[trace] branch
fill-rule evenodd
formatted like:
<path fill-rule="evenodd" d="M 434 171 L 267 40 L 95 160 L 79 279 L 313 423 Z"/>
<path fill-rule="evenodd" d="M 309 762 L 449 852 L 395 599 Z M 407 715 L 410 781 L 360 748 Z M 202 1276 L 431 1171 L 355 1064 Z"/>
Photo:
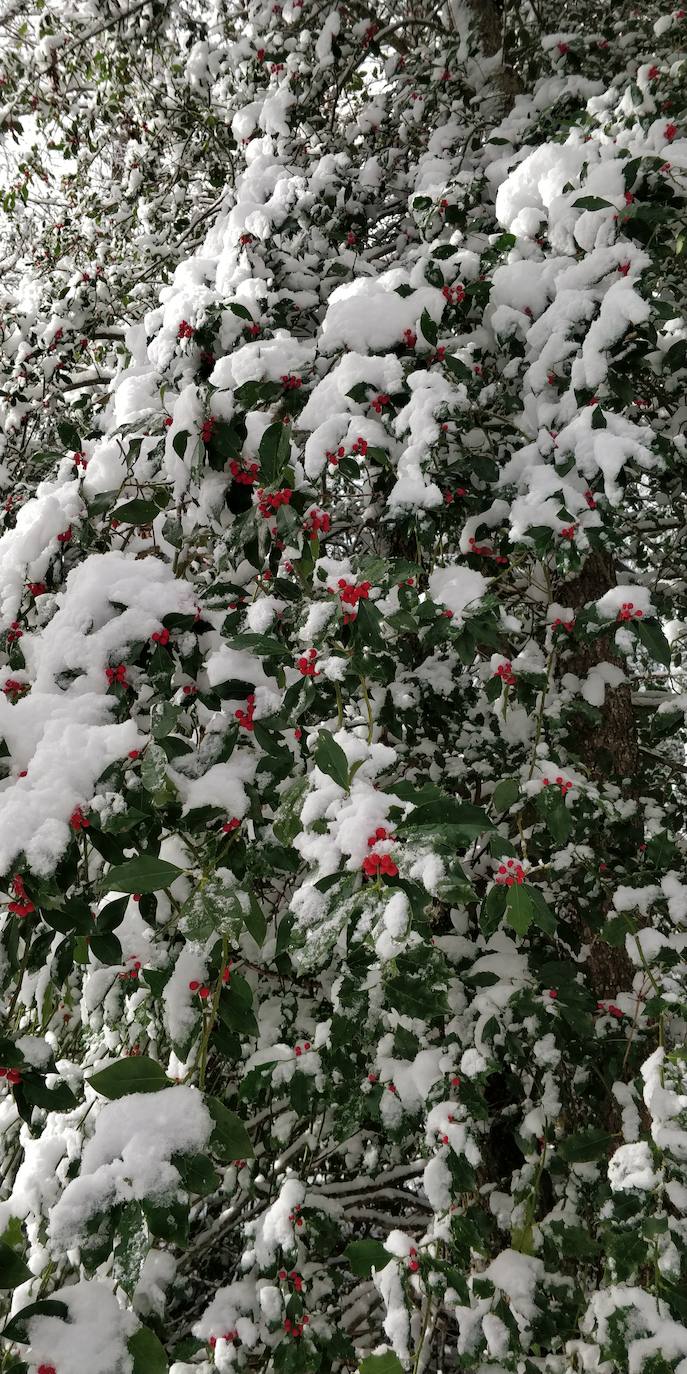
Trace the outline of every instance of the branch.
<path fill-rule="evenodd" d="M 75 40 L 65 48 L 59 51 L 60 58 L 65 57 L 77 50 L 90 39 L 109 29 L 117 26 L 151 3 L 151 0 L 138 0 L 138 3 L 133 4 L 129 9 L 96 25 L 85 33 L 81 38 Z"/>
<path fill-rule="evenodd" d="M 102 385 L 107 386 L 114 378 L 115 374 L 107 375 L 103 375 L 96 377 L 88 377 L 72 383 L 63 388 L 63 394 L 80 390 L 89 387 L 93 387 Z"/>

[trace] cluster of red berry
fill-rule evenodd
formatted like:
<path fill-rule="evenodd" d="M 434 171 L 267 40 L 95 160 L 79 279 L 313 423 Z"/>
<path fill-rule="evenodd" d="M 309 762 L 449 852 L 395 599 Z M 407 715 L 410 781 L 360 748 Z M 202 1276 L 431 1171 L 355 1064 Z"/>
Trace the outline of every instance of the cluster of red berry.
<path fill-rule="evenodd" d="M 381 874 L 391 877 L 398 875 L 398 868 L 389 854 L 382 854 L 372 853 L 365 858 L 362 865 L 362 872 L 369 877 L 376 877 Z M 379 842 L 396 838 L 388 832 L 384 826 L 378 826 L 372 835 L 368 836 L 367 842 L 368 848 L 372 849 Z"/>
<path fill-rule="evenodd" d="M 327 512 L 323 512 L 316 510 L 312 510 L 307 516 L 304 525 L 305 532 L 314 537 L 321 533 L 326 534 L 330 533 L 331 523 L 331 517 Z"/>
<path fill-rule="evenodd" d="M 219 1337 L 212 1335 L 209 1338 L 208 1344 L 214 1351 L 218 1339 L 222 1339 L 226 1342 L 232 1342 L 238 1339 L 238 1332 L 235 1328 L 225 1332 Z"/>
<path fill-rule="evenodd" d="M 472 554 L 490 558 L 493 558 L 498 565 L 507 565 L 508 559 L 502 555 L 497 555 L 491 547 L 486 545 L 478 545 L 474 537 L 470 537 L 468 542 L 470 547 L 470 551 Z"/>
<path fill-rule="evenodd" d="M 286 487 L 274 493 L 265 493 L 264 488 L 259 488 L 257 493 L 258 497 L 258 508 L 261 516 L 267 518 L 282 506 L 289 505 L 293 494 L 292 489 Z"/>
<path fill-rule="evenodd" d="M 513 671 L 511 662 L 507 661 L 499 666 L 496 670 L 495 676 L 499 676 L 507 686 L 513 686 L 517 684 L 517 679 Z"/>
<path fill-rule="evenodd" d="M 30 684 L 22 682 L 16 679 L 8 678 L 3 685 L 2 690 L 4 695 L 14 703 L 23 695 L 30 691 Z"/>
<path fill-rule="evenodd" d="M 8 904 L 8 911 L 12 914 L 23 918 L 33 913 L 36 909 L 34 904 L 26 893 L 24 881 L 22 875 L 16 874 L 11 881 L 11 888 L 15 899 Z"/>
<path fill-rule="evenodd" d="M 372 584 L 367 580 L 358 585 L 348 582 L 343 578 L 338 580 L 340 598 L 343 603 L 349 605 L 356 606 L 361 599 L 368 599 Z"/>
<path fill-rule="evenodd" d="M 0 1079 L 5 1079 L 12 1087 L 22 1082 L 22 1076 L 19 1070 L 12 1068 L 4 1068 L 0 1068 Z"/>
<path fill-rule="evenodd" d="M 139 972 L 142 966 L 141 961 L 131 954 L 128 958 L 133 961 L 130 968 L 126 969 L 119 974 L 120 980 L 137 980 Z"/>
<path fill-rule="evenodd" d="M 293 1322 L 288 1318 L 284 1319 L 283 1328 L 286 1334 L 291 1336 L 296 1339 L 302 1336 L 304 1327 L 309 1324 L 310 1319 L 307 1314 L 303 1314 L 300 1322 Z"/>
<path fill-rule="evenodd" d="M 187 338 L 192 338 L 195 332 L 193 327 L 185 320 L 182 320 L 178 327 L 177 338 L 180 341 Z"/>
<path fill-rule="evenodd" d="M 643 617 L 643 610 L 634 608 L 634 603 L 630 602 L 624 602 L 618 613 L 618 620 L 623 621 L 628 621 L 634 619 L 638 619 Z"/>
<path fill-rule="evenodd" d="M 495 878 L 495 882 L 499 885 L 504 885 L 510 887 L 514 885 L 523 885 L 525 876 L 522 866 L 513 859 L 509 859 L 505 865 L 500 865 Z"/>
<path fill-rule="evenodd" d="M 305 677 L 314 677 L 320 675 L 315 665 L 318 656 L 318 652 L 314 647 L 308 651 L 307 656 L 298 657 L 297 666 L 301 675 Z"/>
<path fill-rule="evenodd" d="M 258 477 L 260 466 L 257 462 L 252 462 L 245 469 L 237 460 L 233 459 L 228 466 L 232 477 L 239 484 L 250 486 L 254 485 Z"/>
<path fill-rule="evenodd" d="M 453 286 L 444 286 L 442 289 L 442 294 L 449 304 L 461 304 L 465 297 L 465 288 L 461 282 Z"/>
<path fill-rule="evenodd" d="M 621 1019 L 624 1013 L 616 1004 L 607 1004 L 603 1002 L 597 1002 L 597 1011 L 608 1014 L 617 1019 Z"/>
<path fill-rule="evenodd" d="M 554 783 L 560 787 L 561 792 L 564 797 L 568 790 L 572 790 L 573 784 L 571 781 L 566 781 L 560 774 L 554 778 Z M 550 785 L 550 780 L 547 776 L 542 779 L 542 786 L 546 786 Z"/>
<path fill-rule="evenodd" d="M 240 726 L 250 732 L 254 729 L 253 719 L 255 711 L 255 698 L 254 694 L 250 694 L 246 700 L 248 710 L 245 712 L 240 708 L 235 711 L 235 717 L 239 722 Z"/>
<path fill-rule="evenodd" d="M 107 680 L 110 685 L 116 684 L 120 684 L 126 687 L 128 684 L 126 676 L 127 668 L 125 664 L 120 664 L 115 667 L 108 667 L 105 671 Z"/>

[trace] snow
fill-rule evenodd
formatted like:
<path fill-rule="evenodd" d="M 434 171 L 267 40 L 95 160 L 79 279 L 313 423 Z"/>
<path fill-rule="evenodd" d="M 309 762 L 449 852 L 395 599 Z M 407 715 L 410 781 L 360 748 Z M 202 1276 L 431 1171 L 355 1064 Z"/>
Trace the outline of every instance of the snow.
<path fill-rule="evenodd" d="M 616 665 L 603 661 L 593 666 L 582 683 L 580 689 L 582 697 L 590 704 L 599 707 L 603 706 L 605 699 L 607 686 L 614 689 L 626 680 L 626 676 L 621 668 Z"/>
<path fill-rule="evenodd" d="M 335 415 L 359 415 L 365 413 L 362 404 L 354 401 L 347 394 L 357 383 L 366 382 L 372 389 L 372 394 L 382 392 L 390 394 L 400 389 L 403 377 L 400 361 L 393 354 L 382 357 L 367 357 L 356 351 L 350 351 L 336 363 L 328 375 L 314 387 L 299 417 L 300 428 L 307 432 L 312 432 Z"/>
<path fill-rule="evenodd" d="M 82 1280 L 72 1285 L 51 1291 L 51 1298 L 66 1305 L 69 1313 L 68 1321 L 54 1316 L 37 1315 L 29 1318 L 27 1325 L 30 1338 L 29 1357 L 36 1368 L 43 1365 L 73 1374 L 111 1374 L 115 1368 L 123 1374 L 131 1374 L 133 1366 L 126 1344 L 138 1325 L 134 1315 L 119 1304 L 109 1284 L 104 1282 Z"/>
<path fill-rule="evenodd" d="M 652 602 L 650 589 L 641 585 L 628 583 L 610 589 L 594 603 L 598 614 L 603 620 L 611 620 L 616 619 L 624 604 L 631 602 L 635 611 L 640 610 L 645 618 L 655 614 L 655 609 Z"/>
<path fill-rule="evenodd" d="M 432 598 L 452 611 L 454 615 L 460 616 L 469 608 L 476 611 L 479 602 L 487 592 L 490 580 L 477 571 L 457 565 L 436 569 L 431 574 L 429 580 L 429 591 Z"/>
<path fill-rule="evenodd" d="M 530 1320 L 536 1313 L 535 1293 L 544 1276 L 545 1268 L 542 1260 L 510 1249 L 505 1249 L 484 1269 L 484 1275 L 492 1281 L 507 1297 L 515 1310 Z"/>
<path fill-rule="evenodd" d="M 344 347 L 359 354 L 391 348 L 402 341 L 404 332 L 410 330 L 419 333 L 420 318 L 425 311 L 436 324 L 440 321 L 446 302 L 437 287 L 425 286 L 404 296 L 397 294 L 396 288 L 400 285 L 397 272 L 370 279 L 362 277 L 336 288 L 329 298 L 326 314 L 322 324 L 322 342 L 325 353 Z"/>
<path fill-rule="evenodd" d="M 668 902 L 668 909 L 670 917 L 674 924 L 687 924 L 687 884 L 682 883 L 676 873 L 671 871 L 661 879 L 661 889 Z"/>
<path fill-rule="evenodd" d="M 269 1206 L 255 1224 L 254 1247 L 256 1260 L 263 1267 L 273 1264 L 279 1253 L 288 1255 L 295 1251 L 296 1245 L 294 1223 L 291 1219 L 296 1205 L 300 1206 L 305 1202 L 306 1190 L 302 1182 L 296 1178 L 290 1178 L 281 1184 L 278 1198 Z"/>
<path fill-rule="evenodd" d="M 40 581 L 45 573 L 57 535 L 65 531 L 79 516 L 83 508 L 77 482 L 72 482 L 58 485 L 46 482 L 37 487 L 36 496 L 25 503 L 18 512 L 15 528 L 4 531 L 0 539 L 0 621 L 5 629 L 16 616 L 25 583 L 30 580 Z"/>
<path fill-rule="evenodd" d="M 244 784 L 253 782 L 258 762 L 251 750 L 235 750 L 228 762 L 213 765 L 200 777 L 189 780 L 174 770 L 168 770 L 183 799 L 183 813 L 206 806 L 222 807 L 229 817 L 243 818 L 250 807 Z"/>
<path fill-rule="evenodd" d="M 442 1155 L 437 1155 L 428 1161 L 423 1174 L 423 1187 L 434 1213 L 440 1214 L 449 1210 L 451 1203 L 451 1173 Z"/>
<path fill-rule="evenodd" d="M 206 1146 L 213 1129 L 212 1120 L 200 1094 L 191 1086 L 175 1085 L 155 1093 L 135 1093 L 105 1104 L 98 1113 L 93 1132 L 84 1145 L 79 1176 L 69 1181 L 51 1214 L 49 1235 L 56 1246 L 72 1244 L 79 1236 L 89 1218 L 119 1202 L 150 1197 L 160 1200 L 169 1195 L 175 1196 L 180 1184 L 180 1175 L 171 1161 L 172 1155 L 199 1152 Z"/>
<path fill-rule="evenodd" d="M 660 890 L 654 883 L 643 887 L 635 888 L 623 885 L 617 888 L 613 895 L 613 905 L 616 911 L 621 912 L 638 910 L 646 917 L 654 904 L 660 898 Z"/>
<path fill-rule="evenodd" d="M 658 1178 L 654 1168 L 651 1152 L 647 1143 L 641 1141 L 623 1145 L 617 1149 L 609 1161 L 608 1168 L 608 1177 L 613 1192 L 631 1191 L 648 1192 L 657 1186 Z"/>

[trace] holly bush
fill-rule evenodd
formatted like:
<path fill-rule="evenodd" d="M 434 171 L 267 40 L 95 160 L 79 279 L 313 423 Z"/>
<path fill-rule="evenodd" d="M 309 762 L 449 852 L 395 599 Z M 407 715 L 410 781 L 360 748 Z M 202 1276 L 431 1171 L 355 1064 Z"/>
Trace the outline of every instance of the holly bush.
<path fill-rule="evenodd" d="M 1 1374 L 207 1374 L 217 1371 L 530 1374 L 684 1374 L 687 1369 L 687 935 L 685 717 L 687 710 L 685 312 L 687 145 L 685 11 L 569 0 L 346 3 L 124 0 L 6 0 L 1 43 L 0 516 L 0 1125 Z"/>

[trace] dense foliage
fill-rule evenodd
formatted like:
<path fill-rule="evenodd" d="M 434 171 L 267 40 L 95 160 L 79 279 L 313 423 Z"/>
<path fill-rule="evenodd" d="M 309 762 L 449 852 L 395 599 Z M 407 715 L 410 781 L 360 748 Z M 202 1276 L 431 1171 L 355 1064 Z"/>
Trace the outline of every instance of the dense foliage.
<path fill-rule="evenodd" d="M 217 1371 L 532 1374 L 687 1372 L 687 928 L 685 740 L 687 636 L 684 258 L 687 239 L 686 11 L 567 1 L 346 3 L 5 0 L 1 34 L 0 605 L 0 1063 L 1 1374 L 207 1374 Z"/>

